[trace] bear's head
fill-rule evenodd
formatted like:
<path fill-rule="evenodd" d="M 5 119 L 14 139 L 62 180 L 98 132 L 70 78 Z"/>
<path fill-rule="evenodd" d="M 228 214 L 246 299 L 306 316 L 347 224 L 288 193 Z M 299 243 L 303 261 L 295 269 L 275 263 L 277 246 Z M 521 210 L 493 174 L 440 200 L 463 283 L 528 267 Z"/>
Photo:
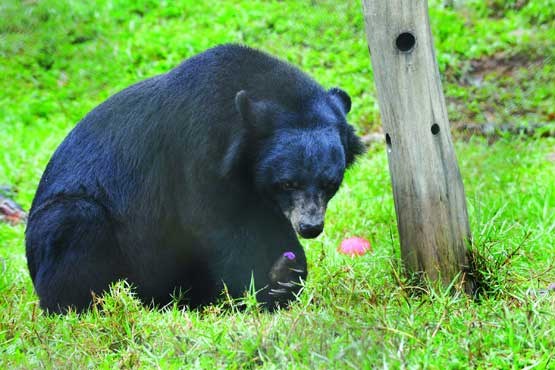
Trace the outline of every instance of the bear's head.
<path fill-rule="evenodd" d="M 346 122 L 346 114 L 350 111 L 351 101 L 348 94 L 337 87 L 319 94 L 313 98 L 294 105 L 285 106 L 273 100 L 252 98 L 246 91 L 237 92 L 235 104 L 246 129 L 231 146 L 224 160 L 224 167 L 226 172 L 230 171 L 241 151 L 247 159 L 249 171 L 257 191 L 287 217 L 295 231 L 304 238 L 316 238 L 323 230 L 325 213 L 328 201 L 335 195 L 343 179 L 345 171 L 364 150 L 363 144 L 355 134 L 353 127 Z"/>

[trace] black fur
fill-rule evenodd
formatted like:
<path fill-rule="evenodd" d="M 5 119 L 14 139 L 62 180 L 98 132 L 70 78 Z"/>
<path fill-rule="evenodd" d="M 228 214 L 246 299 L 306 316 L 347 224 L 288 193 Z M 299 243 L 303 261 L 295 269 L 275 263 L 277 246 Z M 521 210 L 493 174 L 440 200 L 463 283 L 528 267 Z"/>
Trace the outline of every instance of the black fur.
<path fill-rule="evenodd" d="M 344 119 L 351 106 L 349 96 L 337 88 L 327 91 L 299 70 L 264 53 L 243 46 L 223 45 L 190 58 L 171 71 L 136 84 L 116 94 L 90 112 L 71 132 L 55 152 L 44 173 L 34 199 L 26 232 L 26 249 L 29 268 L 42 307 L 53 312 L 64 312 L 69 306 L 81 311 L 91 304 L 91 292 L 99 294 L 117 279 L 128 279 L 144 303 L 167 304 L 176 291 L 184 291 L 185 303 L 193 307 L 215 301 L 225 284 L 233 297 L 241 296 L 254 277 L 259 301 L 272 308 L 277 299 L 268 293 L 274 283 L 267 275 L 284 251 L 294 251 L 299 278 L 306 278 L 305 255 L 283 206 L 284 190 L 274 187 L 278 180 L 290 176 L 308 184 L 304 196 L 326 191 L 326 203 L 337 190 L 345 169 L 363 149 L 361 143 Z"/>

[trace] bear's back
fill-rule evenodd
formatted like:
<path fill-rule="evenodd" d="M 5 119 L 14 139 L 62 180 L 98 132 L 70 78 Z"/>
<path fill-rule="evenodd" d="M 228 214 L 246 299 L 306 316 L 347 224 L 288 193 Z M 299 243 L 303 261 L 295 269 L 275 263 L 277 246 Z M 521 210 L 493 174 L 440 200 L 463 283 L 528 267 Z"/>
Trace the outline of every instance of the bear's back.
<path fill-rule="evenodd" d="M 323 92 L 322 88 L 316 81 L 296 67 L 282 60 L 263 52 L 246 46 L 235 44 L 225 44 L 210 49 L 188 59 L 168 73 L 165 77 L 168 82 L 168 86 L 180 85 L 180 88 L 169 89 L 175 93 L 186 91 L 194 86 L 198 93 L 203 93 L 202 98 L 215 103 L 222 103 L 233 109 L 235 95 L 241 90 L 246 90 L 254 99 L 263 100 L 270 100 L 294 111 L 299 109 L 299 105 Z"/>

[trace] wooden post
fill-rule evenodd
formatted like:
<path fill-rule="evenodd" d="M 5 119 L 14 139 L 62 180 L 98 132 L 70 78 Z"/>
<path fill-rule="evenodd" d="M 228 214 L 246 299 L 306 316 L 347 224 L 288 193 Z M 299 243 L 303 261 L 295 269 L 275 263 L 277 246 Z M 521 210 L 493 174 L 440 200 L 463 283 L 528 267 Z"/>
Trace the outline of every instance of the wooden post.
<path fill-rule="evenodd" d="M 438 280 L 449 285 L 457 275 L 463 276 L 468 266 L 467 245 L 471 237 L 467 213 L 465 194 L 453 146 L 429 22 L 427 0 L 362 0 L 367 36 L 385 135 L 401 245 L 402 258 L 407 272 L 425 275 L 432 280 Z M 472 284 L 466 278 L 465 290 L 470 292 Z"/>

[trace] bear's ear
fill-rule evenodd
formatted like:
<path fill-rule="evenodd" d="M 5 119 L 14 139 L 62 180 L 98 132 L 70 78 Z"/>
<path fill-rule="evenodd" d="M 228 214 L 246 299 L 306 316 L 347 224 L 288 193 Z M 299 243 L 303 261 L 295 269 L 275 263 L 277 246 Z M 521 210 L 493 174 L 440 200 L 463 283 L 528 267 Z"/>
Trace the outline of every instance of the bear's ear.
<path fill-rule="evenodd" d="M 349 95 L 343 90 L 339 88 L 335 87 L 331 89 L 328 92 L 334 101 L 340 106 L 342 110 L 345 115 L 350 112 L 351 108 L 351 99 Z"/>
<path fill-rule="evenodd" d="M 247 148 L 253 140 L 257 140 L 270 134 L 272 127 L 270 109 L 269 104 L 262 101 L 253 101 L 248 95 L 247 91 L 241 90 L 235 95 L 235 107 L 241 118 L 241 125 L 234 130 L 231 135 L 220 167 L 220 176 L 227 177 L 235 169 L 240 167 L 246 156 Z"/>
<path fill-rule="evenodd" d="M 351 166 L 355 161 L 358 156 L 363 154 L 366 152 L 366 148 L 364 144 L 360 138 L 356 134 L 353 126 L 349 124 L 346 125 L 344 140 L 343 139 L 343 143 L 345 152 L 346 164 L 347 168 Z"/>
<path fill-rule="evenodd" d="M 249 123 L 255 119 L 252 110 L 252 104 L 245 90 L 241 90 L 236 94 L 235 99 L 235 105 L 236 109 L 239 113 L 244 121 L 249 122 Z"/>
<path fill-rule="evenodd" d="M 253 101 L 245 90 L 241 90 L 236 94 L 235 101 L 235 106 L 243 121 L 246 125 L 247 130 L 256 137 L 260 138 L 268 135 L 272 131 L 271 112 L 270 105 L 263 101 Z"/>

